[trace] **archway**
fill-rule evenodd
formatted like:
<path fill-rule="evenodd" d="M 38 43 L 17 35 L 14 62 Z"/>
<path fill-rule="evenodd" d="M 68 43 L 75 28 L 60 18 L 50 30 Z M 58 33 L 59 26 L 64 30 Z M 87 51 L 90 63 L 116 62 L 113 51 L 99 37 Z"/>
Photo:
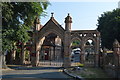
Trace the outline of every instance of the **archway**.
<path fill-rule="evenodd" d="M 81 59 L 80 60 L 81 50 L 81 39 L 80 39 L 77 37 L 76 37 L 72 39 L 71 42 L 71 47 L 70 45 L 71 49 L 71 66 L 77 66 L 77 62 L 78 63 L 82 62 L 80 61 Z"/>
<path fill-rule="evenodd" d="M 85 57 L 84 61 L 85 60 L 84 62 L 85 66 L 94 66 L 95 62 L 95 53 L 96 55 L 95 51 L 95 47 L 96 43 L 94 39 L 89 38 L 87 39 L 86 40 L 84 46 L 85 54 L 84 59 Z"/>
<path fill-rule="evenodd" d="M 40 52 L 39 57 L 40 57 L 39 60 L 41 66 L 47 65 L 48 66 L 62 66 L 63 64 L 63 43 L 60 37 L 56 34 L 52 32 L 53 33 L 50 33 L 45 36 L 44 35 L 44 39 L 41 39 L 43 43 L 42 42 L 41 47 L 39 51 L 40 51 L 39 54 Z"/>
<path fill-rule="evenodd" d="M 88 41 L 93 40 L 91 41 L 95 42 L 94 48 L 95 50 L 95 56 L 94 63 L 95 61 L 95 66 L 98 66 L 98 61 L 99 57 L 98 59 L 99 49 L 99 39 L 100 35 L 98 31 L 96 30 L 71 30 L 71 27 L 72 19 L 68 13 L 68 15 L 65 19 L 65 30 L 54 18 L 52 13 L 52 15 L 50 19 L 40 30 L 36 30 L 38 26 L 37 27 L 38 23 L 36 23 L 35 32 L 34 30 L 33 39 L 33 48 L 32 53 L 36 54 L 35 55 L 35 58 L 33 55 L 33 61 L 31 62 L 35 63 L 35 67 L 37 63 L 37 61 L 39 62 L 43 57 L 39 54 L 42 52 L 46 53 L 42 55 L 44 55 L 44 58 L 46 54 L 48 56 L 50 51 L 49 50 L 52 50 L 52 48 L 48 47 L 48 51 L 47 48 L 47 47 L 45 48 L 46 45 L 43 44 L 45 44 L 47 40 L 47 36 L 53 35 L 57 36 L 61 39 L 61 43 L 63 47 L 64 65 L 62 66 L 66 67 L 70 67 L 71 64 L 70 57 L 72 50 L 73 49 L 74 49 L 73 51 L 76 49 L 74 48 L 79 49 L 80 56 L 79 58 L 81 59 L 79 59 L 82 64 L 84 64 L 85 58 L 85 51 L 86 53 L 88 49 L 89 51 L 90 53 L 93 53 L 91 52 L 90 51 L 94 49 L 93 48 L 93 46 L 91 46 L 91 43 Z M 50 59 L 54 59 L 56 58 L 47 57 L 43 59 L 49 60 Z M 40 55 L 40 60 L 38 56 Z M 51 43 L 53 42 L 50 42 L 51 40 L 48 42 Z M 90 49 L 87 48 L 91 47 L 90 48 Z M 86 45 L 89 44 L 90 44 L 90 45 Z M 53 44 L 52 47 L 54 46 Z M 85 49 L 86 47 L 86 51 Z M 45 51 L 44 49 L 45 49 L 46 49 Z"/>

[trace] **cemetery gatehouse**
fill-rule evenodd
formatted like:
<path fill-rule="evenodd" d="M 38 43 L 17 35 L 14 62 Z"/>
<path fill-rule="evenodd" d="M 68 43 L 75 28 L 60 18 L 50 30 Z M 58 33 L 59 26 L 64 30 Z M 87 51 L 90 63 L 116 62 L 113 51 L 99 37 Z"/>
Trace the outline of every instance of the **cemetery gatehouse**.
<path fill-rule="evenodd" d="M 42 67 L 53 68 L 57 67 L 57 69 L 62 67 L 71 69 L 72 67 L 76 72 L 79 68 L 80 70 L 81 65 L 85 67 L 86 69 L 92 67 L 99 67 L 106 71 L 109 75 L 115 78 L 119 78 L 120 76 L 120 67 L 119 69 L 120 63 L 120 43 L 115 39 L 114 43 L 113 44 L 113 49 L 111 50 L 109 50 L 105 48 L 100 48 L 100 33 L 96 30 L 71 30 L 72 18 L 69 13 L 65 19 L 65 28 L 62 27 L 57 21 L 54 17 L 52 13 L 50 18 L 46 24 L 42 26 L 40 23 L 40 22 L 39 18 L 36 18 L 34 22 L 34 27 L 33 25 L 32 31 L 28 31 L 28 32 L 31 38 L 27 43 L 17 41 L 16 45 L 18 49 L 19 50 L 13 50 L 13 52 L 9 52 L 5 51 L 5 57 L 2 59 L 7 61 L 6 64 L 19 64 L 27 66 L 31 66 L 32 64 L 32 67 L 36 66 Z M 3 61 L 3 65 L 5 62 Z M 35 68 L 37 69 L 39 67 Z M 11 54 L 8 53 L 13 53 Z"/>
<path fill-rule="evenodd" d="M 32 38 L 33 40 L 32 49 L 31 53 L 34 54 L 31 58 L 31 61 L 33 66 L 37 66 L 39 64 L 43 64 L 42 60 L 43 61 L 45 62 L 49 61 L 53 62 L 49 64 L 51 64 L 55 62 L 57 63 L 61 63 L 58 65 L 65 67 L 70 67 L 72 64 L 72 62 L 77 62 L 77 60 L 74 58 L 77 53 L 78 57 L 78 61 L 81 63 L 87 65 L 91 65 L 96 67 L 98 66 L 99 58 L 98 56 L 100 44 L 100 33 L 96 30 L 71 30 L 72 19 L 70 15 L 68 13 L 68 15 L 65 19 L 65 29 L 56 21 L 52 13 L 50 20 L 43 26 L 40 25 L 40 22 L 38 18 L 37 17 L 34 23 L 35 24 L 34 29 L 34 30 Z M 73 61 L 72 59 L 73 57 Z M 53 65 L 55 65 L 54 63 Z"/>

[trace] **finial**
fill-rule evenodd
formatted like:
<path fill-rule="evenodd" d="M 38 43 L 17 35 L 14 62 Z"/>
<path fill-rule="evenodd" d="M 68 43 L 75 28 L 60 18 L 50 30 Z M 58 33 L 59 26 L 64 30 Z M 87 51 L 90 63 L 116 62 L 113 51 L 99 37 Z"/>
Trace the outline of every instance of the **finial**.
<path fill-rule="evenodd" d="M 116 38 L 113 44 L 114 47 L 118 46 L 117 47 L 119 46 L 120 48 L 120 45 L 117 39 Z"/>
<path fill-rule="evenodd" d="M 68 12 L 68 17 L 70 15 Z"/>
<path fill-rule="evenodd" d="M 51 16 L 52 18 L 54 13 L 52 11 Z"/>
<path fill-rule="evenodd" d="M 40 22 L 40 18 L 39 20 L 38 15 L 35 19 L 34 24 L 39 24 Z"/>

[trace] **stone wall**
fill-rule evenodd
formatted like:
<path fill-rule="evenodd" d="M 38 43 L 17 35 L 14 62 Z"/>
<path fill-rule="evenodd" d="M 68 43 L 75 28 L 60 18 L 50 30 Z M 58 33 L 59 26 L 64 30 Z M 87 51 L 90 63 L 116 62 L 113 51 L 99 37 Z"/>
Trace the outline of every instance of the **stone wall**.
<path fill-rule="evenodd" d="M 120 78 L 120 44 L 116 39 L 115 42 L 113 44 L 113 52 L 111 51 L 109 51 L 106 49 L 103 50 L 103 54 L 102 58 L 103 64 L 101 64 L 101 66 L 108 74 L 114 78 Z"/>

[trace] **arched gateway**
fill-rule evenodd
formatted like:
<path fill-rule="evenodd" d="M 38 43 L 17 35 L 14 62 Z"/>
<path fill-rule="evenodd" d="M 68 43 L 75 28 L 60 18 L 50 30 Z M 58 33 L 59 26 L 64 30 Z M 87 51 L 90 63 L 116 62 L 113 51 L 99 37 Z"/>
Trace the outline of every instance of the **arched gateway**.
<path fill-rule="evenodd" d="M 85 63 L 86 59 L 85 61 L 86 52 L 88 54 L 90 52 L 94 52 L 94 58 L 93 63 L 94 61 L 94 66 L 98 66 L 98 61 L 99 45 L 100 35 L 98 31 L 96 30 L 71 30 L 71 27 L 72 19 L 68 13 L 68 15 L 65 19 L 65 29 L 55 20 L 52 12 L 52 15 L 49 21 L 42 27 L 41 28 L 38 17 L 35 21 L 35 26 L 33 35 L 33 39 L 32 56 L 31 61 L 33 66 L 37 66 L 37 65 L 39 62 L 39 60 L 44 60 L 42 59 L 48 60 L 46 59 L 54 60 L 59 59 L 63 60 L 63 67 L 70 67 L 71 65 L 71 52 L 73 48 L 77 48 L 76 47 L 81 49 L 80 54 L 80 61 L 81 63 Z M 75 40 L 77 40 L 79 44 L 75 46 L 72 45 L 72 42 Z M 91 41 L 94 42 L 88 45 L 89 42 L 87 41 Z M 59 56 L 56 58 L 55 54 L 56 55 Z M 94 44 L 94 46 L 91 45 Z M 92 49 L 87 49 L 90 48 Z M 53 56 L 50 56 L 51 55 Z"/>

